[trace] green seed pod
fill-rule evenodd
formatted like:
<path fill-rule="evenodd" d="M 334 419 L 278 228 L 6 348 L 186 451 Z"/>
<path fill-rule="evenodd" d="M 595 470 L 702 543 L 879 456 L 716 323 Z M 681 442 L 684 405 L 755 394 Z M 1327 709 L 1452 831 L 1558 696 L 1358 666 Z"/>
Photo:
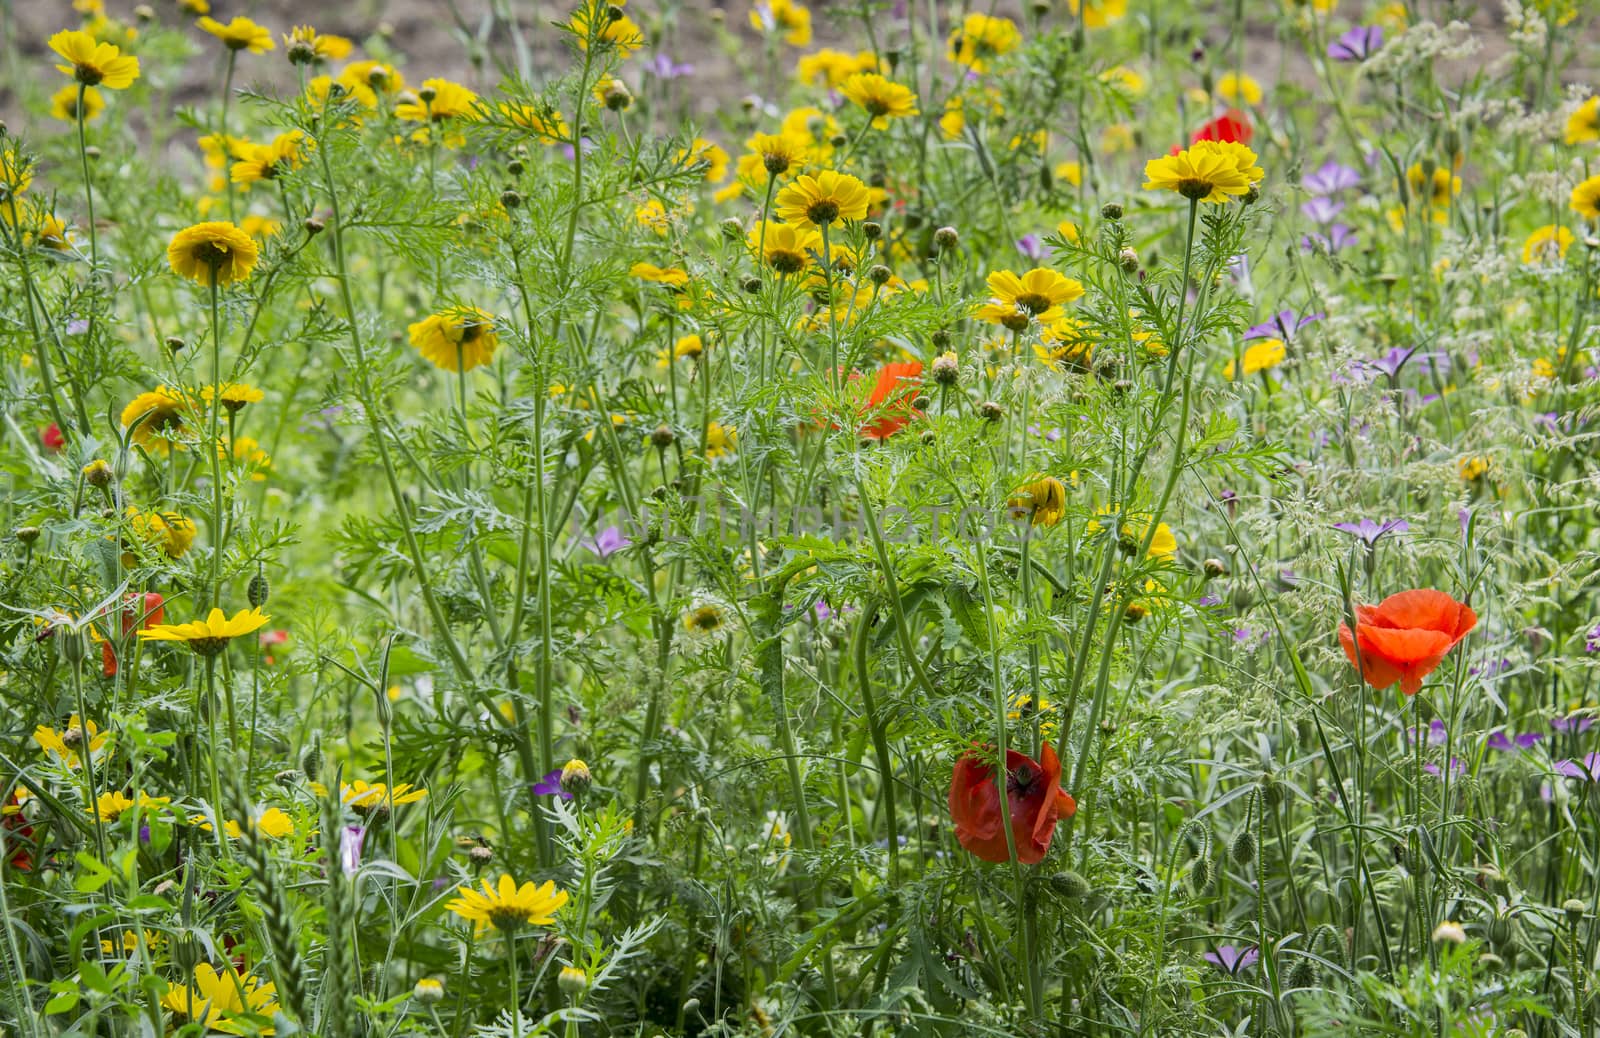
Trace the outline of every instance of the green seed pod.
<path fill-rule="evenodd" d="M 1276 809 L 1283 801 L 1283 792 L 1274 775 L 1270 772 L 1263 771 L 1258 780 L 1264 804 L 1269 808 Z"/>
<path fill-rule="evenodd" d="M 320 733 L 313 733 L 311 741 L 301 754 L 300 763 L 301 771 L 308 781 L 319 781 L 323 762 L 323 755 L 320 743 Z"/>
<path fill-rule="evenodd" d="M 1052 875 L 1049 880 L 1052 890 L 1061 896 L 1074 899 L 1080 899 L 1087 896 L 1091 891 L 1090 883 L 1079 873 L 1070 870 L 1066 870 Z"/>
<path fill-rule="evenodd" d="M 1195 859 L 1190 868 L 1188 878 L 1188 882 L 1191 892 L 1198 896 L 1209 893 L 1211 889 L 1213 876 L 1209 859 L 1203 857 Z"/>
<path fill-rule="evenodd" d="M 1315 966 L 1310 958 L 1300 957 L 1289 972 L 1288 979 L 1290 988 L 1311 988 L 1317 985 L 1317 974 Z"/>
<path fill-rule="evenodd" d="M 262 608 L 268 600 L 270 593 L 270 585 L 262 572 L 258 572 L 250 580 L 247 586 L 247 601 L 253 608 Z"/>

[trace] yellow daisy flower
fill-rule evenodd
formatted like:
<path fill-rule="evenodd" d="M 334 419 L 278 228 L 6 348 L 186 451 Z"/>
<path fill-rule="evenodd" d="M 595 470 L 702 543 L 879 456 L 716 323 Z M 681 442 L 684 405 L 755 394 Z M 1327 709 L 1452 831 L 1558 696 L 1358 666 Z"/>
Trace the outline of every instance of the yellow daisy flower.
<path fill-rule="evenodd" d="M 1564 143 L 1569 144 L 1589 143 L 1600 141 L 1600 96 L 1591 96 L 1574 109 L 1567 118 L 1564 130 Z"/>
<path fill-rule="evenodd" d="M 865 217 L 869 206 L 870 196 L 865 184 L 854 176 L 826 169 L 815 175 L 802 175 L 781 190 L 776 199 L 777 216 L 801 229 L 822 227 L 840 220 L 859 220 Z"/>
<path fill-rule="evenodd" d="M 231 166 L 231 179 L 233 183 L 242 184 L 274 179 L 284 172 L 301 167 L 305 160 L 305 136 L 300 130 L 293 130 L 276 136 L 270 144 L 260 145 L 246 142 L 240 150 L 240 159 Z"/>
<path fill-rule="evenodd" d="M 491 362 L 499 343 L 493 316 L 478 307 L 465 307 L 450 311 L 436 313 L 408 326 L 410 342 L 429 361 L 443 370 L 464 372 Z"/>
<path fill-rule="evenodd" d="M 821 253 L 821 238 L 817 230 L 800 228 L 781 223 L 767 222 L 764 228 L 758 227 L 748 232 L 747 241 L 752 250 L 761 250 L 763 261 L 781 275 L 790 275 L 802 272 L 811 262 L 813 256 Z"/>
<path fill-rule="evenodd" d="M 79 90 L 77 86 L 68 85 L 63 87 L 54 93 L 51 98 L 50 114 L 55 118 L 68 123 L 76 123 L 78 116 L 78 98 Z M 83 87 L 83 118 L 85 122 L 91 121 L 100 115 L 105 106 L 103 95 L 95 87 Z"/>
<path fill-rule="evenodd" d="M 72 76 L 80 83 L 90 86 L 100 86 L 114 90 L 127 88 L 139 77 L 139 58 L 122 54 L 120 48 L 113 44 L 97 41 L 90 33 L 78 30 L 64 30 L 54 34 L 48 41 L 49 48 L 69 63 L 56 66 L 59 71 Z"/>
<path fill-rule="evenodd" d="M 1054 477 L 1044 476 L 1030 481 L 1019 487 L 1007 501 L 1007 508 L 1015 519 L 1029 519 L 1032 526 L 1055 526 L 1065 513 L 1066 490 L 1062 482 Z"/>
<path fill-rule="evenodd" d="M 1271 338 L 1255 343 L 1244 350 L 1242 358 L 1243 376 L 1249 376 L 1276 367 L 1286 359 L 1286 346 L 1282 339 Z M 1231 361 L 1224 367 L 1224 376 L 1229 379 L 1235 379 L 1235 363 Z"/>
<path fill-rule="evenodd" d="M 986 322 L 1001 325 L 1012 331 L 1024 331 L 1034 319 L 1047 326 L 1063 317 L 1060 306 L 1084 295 L 1082 283 L 1048 268 L 1034 268 L 1020 276 L 1008 270 L 992 271 L 986 279 L 990 294 L 986 302 L 978 307 L 975 317 Z"/>
<path fill-rule="evenodd" d="M 1215 93 L 1232 104 L 1259 105 L 1263 99 L 1263 90 L 1257 81 L 1247 74 L 1230 71 L 1220 76 L 1216 82 Z"/>
<path fill-rule="evenodd" d="M 1190 200 L 1219 204 L 1227 202 L 1231 196 L 1244 195 L 1265 174 L 1255 163 L 1256 154 L 1244 145 L 1231 142 L 1201 141 L 1174 154 L 1147 161 L 1145 190 L 1171 190 Z"/>
<path fill-rule="evenodd" d="M 178 232 L 171 240 L 168 250 L 169 265 L 176 274 L 205 285 L 226 284 L 247 279 L 259 259 L 258 247 L 250 236 L 231 222 L 215 221 L 197 224 Z"/>
<path fill-rule="evenodd" d="M 947 56 L 950 61 L 978 74 L 987 71 L 989 59 L 1011 52 L 1019 45 L 1021 37 L 1016 25 L 1011 19 L 979 13 L 968 13 L 959 28 L 952 31 L 948 43 Z"/>
<path fill-rule="evenodd" d="M 320 33 L 308 25 L 301 25 L 294 28 L 282 37 L 291 61 L 300 64 L 307 64 L 313 61 L 342 60 L 350 54 L 353 48 L 352 41 L 342 36 Z"/>
<path fill-rule="evenodd" d="M 1121 20 L 1127 13 L 1127 0 L 1068 0 L 1068 8 L 1075 17 L 1081 15 L 1085 27 L 1091 29 L 1103 28 Z"/>
<path fill-rule="evenodd" d="M 193 985 L 169 985 L 161 999 L 162 1005 L 177 1016 L 200 1025 L 203 1032 L 243 1035 L 255 1030 L 248 1023 L 234 1019 L 246 1015 L 270 1020 L 279 1008 L 275 998 L 275 985 L 254 977 L 242 978 L 228 964 L 221 973 L 207 962 L 195 965 Z"/>
<path fill-rule="evenodd" d="M 130 505 L 125 513 L 132 534 L 140 540 L 165 553 L 169 558 L 176 559 L 182 557 L 191 547 L 197 532 L 193 522 L 175 512 L 140 512 Z M 124 555 L 124 561 L 132 557 Z"/>
<path fill-rule="evenodd" d="M 569 894 L 556 888 L 552 880 L 536 887 L 532 882 L 524 883 L 519 887 L 509 874 L 502 874 L 495 886 L 486 878 L 481 881 L 481 890 L 469 887 L 457 887 L 460 897 L 447 903 L 445 907 L 460 918 L 475 923 L 475 932 L 481 935 L 486 928 L 511 932 L 526 926 L 546 926 L 553 922 L 555 913 L 568 902 Z"/>
<path fill-rule="evenodd" d="M 840 89 L 845 97 L 867 112 L 875 129 L 886 129 L 891 118 L 903 118 L 918 114 L 916 95 L 911 89 L 876 73 L 856 73 L 848 78 Z"/>
<path fill-rule="evenodd" d="M 610 17 L 606 5 L 600 5 L 600 24 L 597 32 L 592 33 L 590 0 L 581 0 L 581 5 L 570 17 L 568 24 L 581 50 L 588 50 L 591 34 L 603 48 L 613 46 L 624 59 L 644 46 L 645 40 L 643 33 L 637 24 L 625 14 L 614 18 Z"/>
<path fill-rule="evenodd" d="M 268 29 L 243 16 L 236 16 L 226 25 L 208 16 L 197 19 L 197 26 L 205 32 L 221 40 L 230 51 L 246 50 L 256 54 L 261 54 L 275 49 L 275 44 Z"/>
<path fill-rule="evenodd" d="M 1575 187 L 1571 193 L 1569 202 L 1571 209 L 1589 220 L 1600 219 L 1600 174 L 1587 179 Z"/>
<path fill-rule="evenodd" d="M 1564 259 L 1569 248 L 1575 240 L 1574 234 L 1568 228 L 1551 224 L 1539 227 L 1530 234 L 1523 245 L 1521 256 L 1523 264 L 1534 265 L 1552 265 Z"/>
<path fill-rule="evenodd" d="M 137 632 L 139 639 L 184 642 L 196 653 L 205 656 L 215 656 L 225 649 L 229 639 L 254 632 L 270 621 L 270 617 L 262 613 L 258 606 L 248 610 L 241 610 L 229 619 L 220 608 L 213 608 L 206 619 L 182 624 L 159 624 Z"/>

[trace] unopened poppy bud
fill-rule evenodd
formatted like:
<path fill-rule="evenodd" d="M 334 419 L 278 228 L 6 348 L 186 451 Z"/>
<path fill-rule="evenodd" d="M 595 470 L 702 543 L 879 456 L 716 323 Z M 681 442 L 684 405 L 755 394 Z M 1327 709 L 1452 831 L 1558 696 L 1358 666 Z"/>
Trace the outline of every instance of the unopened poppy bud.
<path fill-rule="evenodd" d="M 442 982 L 433 978 L 422 978 L 417 980 L 413 988 L 412 997 L 418 1001 L 427 1004 L 434 1004 L 443 1000 L 445 993 Z"/>
<path fill-rule="evenodd" d="M 1574 898 L 1563 901 L 1562 908 L 1570 925 L 1577 926 L 1582 920 L 1586 910 L 1586 905 L 1582 900 Z"/>
<path fill-rule="evenodd" d="M 1314 965 L 1309 958 L 1300 957 L 1289 971 L 1289 987 L 1294 988 L 1309 988 L 1314 986 L 1316 982 L 1316 973 Z"/>
<path fill-rule="evenodd" d="M 1229 572 L 1226 562 L 1215 558 L 1207 558 L 1203 564 L 1203 571 L 1207 579 L 1212 579 L 1227 576 Z"/>
<path fill-rule="evenodd" d="M 564 765 L 561 772 L 560 783 L 563 791 L 576 795 L 587 792 L 592 782 L 592 778 L 589 768 L 581 759 L 571 759 Z"/>
<path fill-rule="evenodd" d="M 1125 608 L 1124 615 L 1125 622 L 1135 624 L 1143 620 L 1148 614 L 1148 608 L 1141 603 L 1137 602 L 1129 602 Z"/>
<path fill-rule="evenodd" d="M 1119 251 L 1118 258 L 1119 264 L 1124 272 L 1130 274 L 1137 272 L 1140 264 L 1138 253 L 1132 247 L 1125 247 Z"/>
<path fill-rule="evenodd" d="M 250 579 L 247 588 L 247 601 L 253 608 L 259 608 L 265 605 L 268 600 L 270 592 L 270 584 L 263 574 L 259 572 Z"/>
<path fill-rule="evenodd" d="M 932 377 L 937 384 L 945 386 L 955 385 L 959 380 L 959 357 L 952 351 L 947 351 L 934 358 L 931 368 Z"/>
<path fill-rule="evenodd" d="M 320 219 L 316 217 L 307 217 L 303 222 L 303 228 L 309 236 L 313 236 L 322 232 L 325 228 L 325 223 Z"/>
<path fill-rule="evenodd" d="M 1432 933 L 1432 939 L 1434 943 L 1450 943 L 1459 945 L 1465 942 L 1467 938 L 1465 930 L 1459 923 L 1447 920 L 1439 924 Z"/>
<path fill-rule="evenodd" d="M 730 241 L 740 241 L 745 237 L 742 223 L 738 219 L 730 217 L 722 221 L 720 226 L 723 237 Z"/>
<path fill-rule="evenodd" d="M 1256 849 L 1254 834 L 1248 829 L 1244 829 L 1237 834 L 1230 848 L 1230 854 L 1235 863 L 1241 866 L 1247 866 L 1254 860 Z"/>
<path fill-rule="evenodd" d="M 999 403 L 992 401 L 985 401 L 979 405 L 978 411 L 981 417 L 988 421 L 993 422 L 1000 420 L 1005 414 L 1004 408 Z"/>
<path fill-rule="evenodd" d="M 584 970 L 569 965 L 561 969 L 558 975 L 557 983 L 561 992 L 569 997 L 574 997 L 580 995 L 586 991 L 589 985 L 588 977 Z"/>
<path fill-rule="evenodd" d="M 500 201 L 503 207 L 509 210 L 519 208 L 523 201 L 522 195 L 518 192 L 511 189 L 507 189 L 500 194 Z"/>
<path fill-rule="evenodd" d="M 169 351 L 173 353 L 177 353 L 183 350 L 187 344 L 182 338 L 175 336 L 169 336 L 164 340 L 164 344 Z"/>
<path fill-rule="evenodd" d="M 312 741 L 301 754 L 300 763 L 300 770 L 308 781 L 318 781 L 323 761 L 323 756 L 320 744 L 320 735 L 313 735 Z"/>
<path fill-rule="evenodd" d="M 665 424 L 660 424 L 652 432 L 650 438 L 652 445 L 660 450 L 672 445 L 676 437 L 672 429 Z"/>
<path fill-rule="evenodd" d="M 433 86 L 427 85 L 423 85 L 417 92 L 417 96 L 422 103 L 427 104 L 431 104 L 437 97 L 437 91 Z"/>
<path fill-rule="evenodd" d="M 875 221 L 866 221 L 860 225 L 863 234 L 867 240 L 872 241 L 878 240 L 882 237 L 883 231 L 882 225 Z"/>
<path fill-rule="evenodd" d="M 760 292 L 762 287 L 762 282 L 760 278 L 753 275 L 745 277 L 741 282 L 741 286 L 746 293 L 754 295 Z"/>
<path fill-rule="evenodd" d="M 887 284 L 891 279 L 893 275 L 891 270 L 887 266 L 880 264 L 875 264 L 869 269 L 868 274 L 869 279 L 875 284 L 879 286 Z"/>
<path fill-rule="evenodd" d="M 1058 894 L 1064 897 L 1076 899 L 1085 897 L 1092 891 L 1089 882 L 1079 873 L 1069 870 L 1065 870 L 1051 876 L 1048 882 L 1053 890 Z"/>
<path fill-rule="evenodd" d="M 1210 889 L 1212 877 L 1212 870 L 1208 859 L 1201 857 L 1195 859 L 1189 870 L 1188 879 L 1191 891 L 1198 895 L 1207 893 Z"/>
<path fill-rule="evenodd" d="M 1122 219 L 1123 215 L 1123 208 L 1119 203 L 1109 202 L 1101 207 L 1101 216 L 1108 220 L 1116 221 Z"/>
<path fill-rule="evenodd" d="M 56 640 L 61 657 L 70 664 L 79 664 L 85 656 L 84 638 L 81 632 L 64 629 Z M 82 733 L 78 728 L 69 728 L 68 732 L 72 733 L 74 739 L 81 741 Z"/>

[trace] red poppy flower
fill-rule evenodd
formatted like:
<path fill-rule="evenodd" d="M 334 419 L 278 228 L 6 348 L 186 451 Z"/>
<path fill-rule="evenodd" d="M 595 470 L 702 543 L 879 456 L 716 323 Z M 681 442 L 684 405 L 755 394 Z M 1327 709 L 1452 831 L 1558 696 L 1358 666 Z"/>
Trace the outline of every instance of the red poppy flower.
<path fill-rule="evenodd" d="M 1059 787 L 1061 767 L 1053 748 L 1047 743 L 1042 750 L 1042 764 L 1022 753 L 1008 749 L 1006 783 L 1012 832 L 1018 860 L 1025 864 L 1037 864 L 1046 856 L 1058 819 L 1075 815 L 1076 801 Z M 956 762 L 949 795 L 949 808 L 960 846 L 984 861 L 1005 862 L 1010 859 L 992 766 L 969 753 Z"/>
<path fill-rule="evenodd" d="M 40 434 L 40 438 L 44 447 L 53 452 L 58 452 L 65 446 L 65 438 L 57 423 L 51 422 Z"/>
<path fill-rule="evenodd" d="M 1246 114 L 1237 109 L 1229 108 L 1224 112 L 1201 126 L 1191 138 L 1191 143 L 1207 140 L 1248 144 L 1253 136 L 1253 129 Z"/>
<path fill-rule="evenodd" d="M 914 361 L 890 363 L 878 371 L 873 389 L 863 408 L 863 415 L 871 418 L 860 429 L 861 437 L 883 440 L 904 428 L 913 418 L 921 415 L 911 406 L 921 385 L 922 363 Z"/>
<path fill-rule="evenodd" d="M 136 630 L 162 623 L 164 619 L 164 599 L 158 592 L 147 592 L 142 597 L 142 609 L 140 596 L 131 594 L 125 600 L 125 606 L 121 614 L 121 634 L 125 637 Z M 118 667 L 117 657 L 110 640 L 102 641 L 103 672 L 106 677 L 115 677 Z"/>
<path fill-rule="evenodd" d="M 33 828 L 28 823 L 22 812 L 20 795 L 14 790 L 0 810 L 0 843 L 8 848 L 15 847 L 8 858 L 8 866 L 22 872 L 32 872 L 33 862 L 28 848 L 32 845 Z"/>
<path fill-rule="evenodd" d="M 1339 639 L 1348 659 L 1356 665 L 1358 645 L 1362 678 L 1375 689 L 1384 690 L 1399 681 L 1403 694 L 1416 694 L 1425 679 L 1459 641 L 1477 625 L 1476 612 L 1440 590 L 1416 589 L 1393 594 L 1378 605 L 1356 607 L 1357 628 L 1354 638 L 1347 624 L 1340 624 Z"/>

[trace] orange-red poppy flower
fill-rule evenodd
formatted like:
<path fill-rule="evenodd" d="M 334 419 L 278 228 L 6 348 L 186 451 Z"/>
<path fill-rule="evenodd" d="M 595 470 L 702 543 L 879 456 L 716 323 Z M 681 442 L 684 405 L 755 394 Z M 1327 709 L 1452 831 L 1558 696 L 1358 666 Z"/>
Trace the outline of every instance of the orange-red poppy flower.
<path fill-rule="evenodd" d="M 1253 136 L 1253 129 L 1247 115 L 1237 109 L 1229 108 L 1225 112 L 1202 125 L 1191 137 L 1191 144 L 1204 140 L 1208 140 L 1248 144 Z"/>
<path fill-rule="evenodd" d="M 1476 626 L 1477 616 L 1471 608 L 1438 590 L 1416 589 L 1393 594 L 1378 605 L 1356 607 L 1356 632 L 1353 637 L 1348 624 L 1340 624 L 1339 639 L 1347 657 L 1356 666 L 1358 646 L 1362 676 L 1374 689 L 1383 690 L 1399 681 L 1403 694 L 1416 694 L 1425 679 L 1459 641 Z"/>
<path fill-rule="evenodd" d="M 1053 748 L 1047 743 L 1042 750 L 1042 764 L 1015 750 L 1006 751 L 1006 787 L 1017 860 L 1025 864 L 1036 864 L 1046 856 L 1058 819 L 1076 814 L 1076 800 L 1059 787 L 1061 767 Z M 1011 860 L 1002 821 L 1001 804 L 990 764 L 968 753 L 956 762 L 949 795 L 949 807 L 958 840 L 962 847 L 986 862 L 1005 862 Z"/>
<path fill-rule="evenodd" d="M 128 595 L 121 616 L 121 633 L 125 637 L 136 630 L 162 623 L 164 618 L 164 598 L 157 592 L 147 592 L 141 597 L 135 594 Z M 107 677 L 114 677 L 119 669 L 116 654 L 109 639 L 102 642 L 103 674 Z"/>
<path fill-rule="evenodd" d="M 920 388 L 923 365 L 915 361 L 889 363 L 877 372 L 876 381 L 862 411 L 866 421 L 859 431 L 862 437 L 883 440 L 904 428 L 913 418 L 921 414 L 911 406 Z"/>

